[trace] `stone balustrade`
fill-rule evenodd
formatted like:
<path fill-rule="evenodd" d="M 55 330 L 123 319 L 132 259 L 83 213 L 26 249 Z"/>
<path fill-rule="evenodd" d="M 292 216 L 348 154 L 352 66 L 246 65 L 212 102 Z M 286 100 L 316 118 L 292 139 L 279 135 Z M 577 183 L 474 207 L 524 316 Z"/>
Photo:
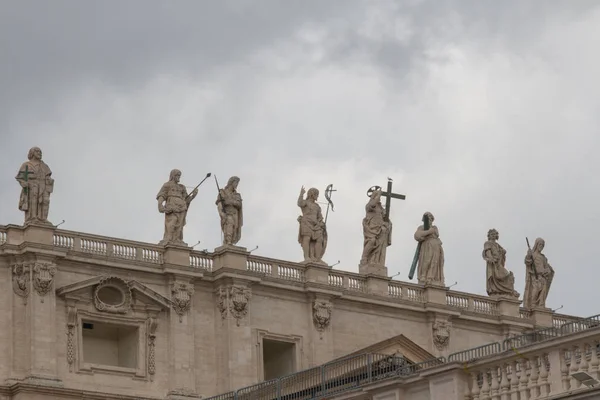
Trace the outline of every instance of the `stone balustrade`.
<path fill-rule="evenodd" d="M 364 275 L 321 267 L 317 275 L 308 275 L 308 265 L 253 255 L 243 251 L 241 256 L 245 258 L 245 271 L 270 279 L 298 283 L 313 282 L 326 283 L 332 289 L 343 292 L 377 296 L 387 298 L 391 302 L 406 302 L 422 305 L 429 301 L 424 287 L 417 284 L 392 280 L 386 277 L 378 277 L 376 281 Z M 72 254 L 83 253 L 94 257 L 109 259 L 116 261 L 145 263 L 152 267 L 164 264 L 165 248 L 154 244 L 119 239 L 53 228 L 52 245 L 57 249 L 63 249 Z M 501 315 L 497 300 L 485 296 L 449 290 L 441 288 L 445 293 L 444 305 L 468 313 L 473 313 L 485 318 L 497 318 Z M 188 267 L 202 270 L 208 274 L 218 274 L 218 267 L 215 263 L 215 253 L 204 251 L 196 251 L 185 247 L 182 251 L 189 253 L 185 259 L 189 259 Z M 24 229 L 17 226 L 0 226 L 0 246 L 10 243 L 11 228 Z M 560 314 L 553 314 L 552 324 L 557 327 L 570 322 L 577 321 L 577 317 Z M 526 320 L 532 320 L 531 312 L 521 308 L 517 315 Z M 323 278 L 318 281 L 315 276 Z"/>

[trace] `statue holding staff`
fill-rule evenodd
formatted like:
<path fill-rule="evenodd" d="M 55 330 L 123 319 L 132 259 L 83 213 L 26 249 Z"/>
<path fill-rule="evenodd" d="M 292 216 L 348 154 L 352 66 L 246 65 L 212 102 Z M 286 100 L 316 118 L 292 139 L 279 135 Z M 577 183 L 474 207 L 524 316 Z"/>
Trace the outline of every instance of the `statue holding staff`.
<path fill-rule="evenodd" d="M 303 185 L 298 198 L 297 205 L 302 209 L 302 215 L 298 217 L 299 229 L 298 240 L 303 250 L 304 258 L 304 262 L 312 262 L 325 264 L 322 259 L 326 249 L 327 243 L 327 232 L 320 205 L 317 202 L 319 194 L 319 190 L 315 188 L 309 189 L 307 194 Z M 306 199 L 303 198 L 306 192 Z"/>
<path fill-rule="evenodd" d="M 529 309 L 539 307 L 546 308 L 546 301 L 553 279 L 555 272 L 545 256 L 542 252 L 545 246 L 545 241 L 541 238 L 536 238 L 533 248 L 530 248 L 528 238 L 527 240 L 528 250 L 525 258 L 526 272 L 526 281 L 524 295 L 524 307 Z"/>
<path fill-rule="evenodd" d="M 364 239 L 362 257 L 358 268 L 368 265 L 385 266 L 386 253 L 387 247 L 391 245 L 392 224 L 390 220 L 386 218 L 386 212 L 381 203 L 382 189 L 378 187 L 371 192 L 369 201 L 365 207 L 366 214 L 362 222 Z"/>
<path fill-rule="evenodd" d="M 173 245 L 188 246 L 183 240 L 183 227 L 185 226 L 187 213 L 191 202 L 196 196 L 198 192 L 198 186 L 188 195 L 186 187 L 180 183 L 181 171 L 177 169 L 174 169 L 170 172 L 169 181 L 164 183 L 156 197 L 158 202 L 158 211 L 165 214 L 165 219 L 164 236 L 159 245 Z"/>
<path fill-rule="evenodd" d="M 42 150 L 38 147 L 32 147 L 28 153 L 28 160 L 22 164 L 16 177 L 15 178 L 22 187 L 18 208 L 25 213 L 25 224 L 34 223 L 51 224 L 48 220 L 49 207 L 50 201 L 50 195 L 53 191 L 54 185 L 54 180 L 51 176 L 52 172 L 49 167 L 42 159 Z"/>
<path fill-rule="evenodd" d="M 215 181 L 217 185 L 218 195 L 216 203 L 221 222 L 221 228 L 223 235 L 223 245 L 236 245 L 241 238 L 241 231 L 243 223 L 243 212 L 241 195 L 236 191 L 240 180 L 238 176 L 232 176 L 224 188 L 220 190 L 215 174 Z"/>

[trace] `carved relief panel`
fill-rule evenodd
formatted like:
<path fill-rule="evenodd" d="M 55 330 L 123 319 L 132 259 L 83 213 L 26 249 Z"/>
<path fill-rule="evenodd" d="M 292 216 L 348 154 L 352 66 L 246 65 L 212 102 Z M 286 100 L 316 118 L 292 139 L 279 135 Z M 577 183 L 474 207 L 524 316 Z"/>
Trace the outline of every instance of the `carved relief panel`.
<path fill-rule="evenodd" d="M 449 320 L 441 319 L 437 319 L 432 323 L 433 342 L 435 346 L 439 351 L 443 351 L 448 347 L 450 340 L 450 332 L 452 324 Z"/>
<path fill-rule="evenodd" d="M 323 332 L 327 329 L 331 322 L 332 309 L 333 307 L 331 302 L 327 300 L 320 300 L 318 299 L 313 301 L 313 321 L 316 328 L 320 333 L 322 339 Z"/>
<path fill-rule="evenodd" d="M 249 308 L 249 302 L 252 296 L 251 289 L 248 287 L 240 285 L 231 285 L 227 286 L 222 286 L 217 289 L 217 306 L 221 314 L 223 321 L 229 316 L 233 317 L 236 321 L 236 325 L 239 326 L 242 319 L 247 315 Z"/>

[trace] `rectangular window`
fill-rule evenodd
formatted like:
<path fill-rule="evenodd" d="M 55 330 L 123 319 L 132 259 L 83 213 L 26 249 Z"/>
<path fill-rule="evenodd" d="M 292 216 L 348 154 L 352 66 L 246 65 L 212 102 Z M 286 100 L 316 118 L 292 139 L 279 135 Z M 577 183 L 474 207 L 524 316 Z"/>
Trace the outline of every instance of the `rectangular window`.
<path fill-rule="evenodd" d="M 264 380 L 268 380 L 277 378 L 291 374 L 295 372 L 296 359 L 296 344 L 292 342 L 286 342 L 263 338 L 263 360 Z"/>
<path fill-rule="evenodd" d="M 109 323 L 103 323 L 83 320 L 82 326 L 83 359 L 85 363 L 92 364 L 136 369 L 138 365 L 139 328 L 135 326 L 121 325 Z"/>

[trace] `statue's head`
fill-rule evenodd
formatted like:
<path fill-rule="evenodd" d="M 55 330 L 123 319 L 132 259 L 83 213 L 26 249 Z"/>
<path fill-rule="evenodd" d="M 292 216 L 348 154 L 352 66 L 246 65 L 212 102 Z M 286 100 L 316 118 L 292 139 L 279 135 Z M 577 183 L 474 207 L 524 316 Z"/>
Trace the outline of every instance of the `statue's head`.
<path fill-rule="evenodd" d="M 545 245 L 545 240 L 541 238 L 537 238 L 534 243 L 534 245 L 532 251 L 535 252 L 540 252 L 544 249 Z"/>
<path fill-rule="evenodd" d="M 40 148 L 38 147 L 33 147 L 29 150 L 28 155 L 28 159 L 30 160 L 34 159 L 41 160 L 42 158 L 42 152 Z"/>
<path fill-rule="evenodd" d="M 169 181 L 173 181 L 177 183 L 179 183 L 181 175 L 181 171 L 177 169 L 174 169 L 170 172 Z"/>
<path fill-rule="evenodd" d="M 318 198 L 319 194 L 319 190 L 316 188 L 312 188 L 308 190 L 307 194 L 307 198 L 311 198 L 316 201 Z"/>
<path fill-rule="evenodd" d="M 487 234 L 488 240 L 498 240 L 499 238 L 499 234 L 497 230 L 495 229 L 490 229 Z"/>
<path fill-rule="evenodd" d="M 423 216 L 423 223 L 427 217 L 429 221 L 430 226 L 434 221 L 435 219 L 432 213 L 430 212 L 425 212 Z"/>
<path fill-rule="evenodd" d="M 236 176 L 231 176 L 233 177 L 229 178 L 227 185 L 227 187 L 232 187 L 233 189 L 237 189 L 238 183 L 239 185 L 240 178 Z"/>

